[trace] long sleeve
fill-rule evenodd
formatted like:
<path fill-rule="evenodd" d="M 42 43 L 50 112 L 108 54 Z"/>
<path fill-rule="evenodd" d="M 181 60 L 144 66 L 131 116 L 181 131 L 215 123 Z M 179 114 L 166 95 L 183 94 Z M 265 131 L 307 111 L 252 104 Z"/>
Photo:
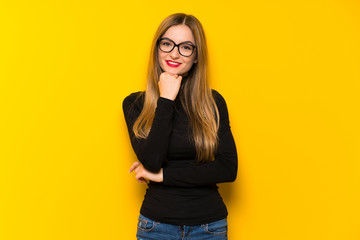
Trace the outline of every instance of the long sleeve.
<path fill-rule="evenodd" d="M 237 153 L 235 143 L 230 128 L 227 106 L 225 101 L 220 94 L 213 90 L 214 97 L 217 103 L 220 117 L 220 126 L 218 134 L 219 142 L 217 151 L 215 155 L 215 160 L 211 162 L 179 168 L 164 167 L 163 172 L 164 179 L 163 184 L 169 186 L 188 187 L 205 186 L 225 182 L 231 182 L 236 180 L 238 164 Z"/>
<path fill-rule="evenodd" d="M 156 172 L 163 168 L 163 183 L 150 181 L 140 211 L 142 215 L 160 222 L 178 225 L 197 225 L 215 221 L 225 218 L 228 213 L 225 205 L 216 187 L 216 183 L 235 181 L 237 173 L 237 155 L 234 140 L 230 130 L 229 119 L 225 101 L 219 93 L 213 90 L 213 96 L 219 111 L 219 118 L 220 124 L 218 132 L 219 145 L 215 155 L 215 160 L 207 163 L 196 164 L 196 149 L 191 132 L 191 123 L 179 97 L 174 101 L 163 98 L 158 99 L 153 122 L 148 137 L 144 139 L 135 138 L 132 128 L 143 108 L 144 102 L 144 94 L 140 92 L 131 94 L 124 99 L 123 108 L 126 122 L 132 146 L 138 159 L 148 171 Z"/>
<path fill-rule="evenodd" d="M 138 159 L 146 169 L 152 172 L 158 172 L 161 168 L 166 159 L 167 150 L 168 148 L 169 138 L 172 128 L 172 121 L 174 110 L 174 101 L 160 97 L 157 102 L 157 105 L 151 129 L 147 138 L 145 139 L 136 139 L 132 129 L 134 123 L 142 111 L 143 103 L 140 98 L 144 96 L 139 93 L 134 93 L 125 98 L 123 102 L 123 110 L 132 146 Z"/>

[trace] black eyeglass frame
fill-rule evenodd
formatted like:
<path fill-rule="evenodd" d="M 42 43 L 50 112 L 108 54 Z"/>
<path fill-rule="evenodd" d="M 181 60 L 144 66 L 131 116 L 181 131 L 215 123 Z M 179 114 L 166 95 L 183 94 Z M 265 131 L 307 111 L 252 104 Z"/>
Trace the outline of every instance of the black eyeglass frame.
<path fill-rule="evenodd" d="M 181 56 L 188 57 L 192 56 L 195 51 L 195 50 L 197 47 L 190 42 L 184 42 L 177 44 L 172 40 L 168 38 L 159 38 L 157 41 L 158 48 L 163 52 L 169 53 L 169 52 L 173 51 L 176 46 L 178 49 L 178 51 Z M 179 45 L 184 44 L 185 43 L 192 46 L 193 48 L 193 50 L 191 54 L 187 56 L 183 55 L 180 51 Z M 169 51 L 165 51 L 160 48 L 160 44 L 159 44 L 161 40 L 166 40 L 170 41 L 174 44 L 172 49 Z"/>

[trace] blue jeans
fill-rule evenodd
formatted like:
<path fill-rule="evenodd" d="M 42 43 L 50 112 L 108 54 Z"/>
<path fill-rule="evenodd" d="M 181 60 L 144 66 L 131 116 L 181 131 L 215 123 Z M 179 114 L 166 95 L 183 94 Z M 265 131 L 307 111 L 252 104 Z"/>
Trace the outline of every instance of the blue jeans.
<path fill-rule="evenodd" d="M 140 214 L 137 227 L 137 232 L 136 236 L 138 240 L 198 240 L 227 240 L 227 218 L 206 224 L 197 225 L 193 226 L 181 225 L 175 225 L 157 222 L 145 217 Z"/>

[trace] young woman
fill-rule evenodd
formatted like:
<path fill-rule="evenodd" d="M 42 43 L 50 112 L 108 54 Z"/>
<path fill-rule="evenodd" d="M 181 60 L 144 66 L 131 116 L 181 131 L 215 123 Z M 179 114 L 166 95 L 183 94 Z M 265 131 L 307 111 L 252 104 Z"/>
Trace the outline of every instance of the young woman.
<path fill-rule="evenodd" d="M 139 161 L 134 162 L 129 171 L 134 171 L 137 180 L 148 185 L 138 221 L 137 238 L 142 239 L 166 240 L 175 239 L 227 239 L 227 209 L 218 191 L 217 183 L 235 181 L 237 173 L 237 157 L 236 148 L 230 128 L 226 102 L 218 92 L 209 88 L 208 79 L 207 45 L 204 32 L 201 23 L 193 16 L 180 13 L 168 16 L 160 25 L 157 30 L 153 41 L 148 69 L 147 86 L 146 91 L 133 93 L 126 97 L 123 102 L 123 108 L 132 146 Z"/>

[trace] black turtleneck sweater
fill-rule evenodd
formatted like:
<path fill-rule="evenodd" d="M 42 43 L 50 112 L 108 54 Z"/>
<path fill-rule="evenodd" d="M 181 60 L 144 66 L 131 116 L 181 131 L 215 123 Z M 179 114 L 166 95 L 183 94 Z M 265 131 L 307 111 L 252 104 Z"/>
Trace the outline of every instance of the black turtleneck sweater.
<path fill-rule="evenodd" d="M 148 171 L 157 172 L 163 167 L 163 183 L 149 182 L 140 212 L 144 216 L 160 222 L 178 225 L 199 225 L 219 220 L 225 218 L 228 213 L 225 205 L 218 191 L 217 183 L 235 181 L 237 173 L 237 155 L 236 148 L 230 128 L 226 103 L 222 96 L 216 91 L 212 90 L 220 115 L 220 125 L 218 133 L 219 144 L 216 152 L 214 161 L 201 164 L 196 164 L 196 149 L 189 132 L 189 120 L 178 97 L 175 101 L 160 97 L 157 102 L 157 106 L 152 126 L 147 139 L 136 139 L 132 130 L 132 126 L 138 117 L 142 109 L 144 101 L 144 96 L 143 92 L 132 93 L 123 100 L 123 108 L 132 146 L 139 160 Z"/>

